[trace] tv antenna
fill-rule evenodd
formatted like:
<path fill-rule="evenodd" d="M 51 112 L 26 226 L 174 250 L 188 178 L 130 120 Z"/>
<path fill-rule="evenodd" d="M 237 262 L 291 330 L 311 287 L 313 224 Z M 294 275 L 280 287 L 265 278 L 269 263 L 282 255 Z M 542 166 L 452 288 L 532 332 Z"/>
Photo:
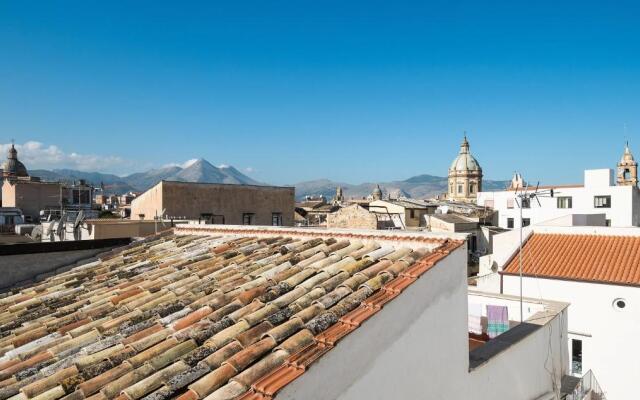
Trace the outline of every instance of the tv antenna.
<path fill-rule="evenodd" d="M 516 188 L 515 200 L 520 210 L 519 244 L 519 257 L 518 264 L 519 262 L 520 310 L 520 322 L 524 322 L 523 303 L 523 257 L 522 253 L 523 247 L 523 206 L 526 201 L 529 209 L 531 204 L 531 200 L 535 199 L 540 208 L 541 204 L 539 200 L 540 197 L 544 197 L 553 198 L 556 194 L 553 188 L 541 190 L 540 191 L 539 180 L 535 187 L 536 188 L 529 192 L 529 186 L 527 183 L 523 188 L 520 186 Z"/>

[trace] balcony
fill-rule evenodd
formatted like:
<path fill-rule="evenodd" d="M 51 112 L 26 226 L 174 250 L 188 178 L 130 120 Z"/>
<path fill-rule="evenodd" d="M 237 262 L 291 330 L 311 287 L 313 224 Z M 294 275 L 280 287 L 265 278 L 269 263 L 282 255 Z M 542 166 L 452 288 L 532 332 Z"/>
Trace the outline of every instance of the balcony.
<path fill-rule="evenodd" d="M 587 371 L 581 378 L 567 375 L 563 377 L 561 388 L 561 399 L 566 400 L 606 400 L 606 397 L 595 376 L 591 370 Z"/>

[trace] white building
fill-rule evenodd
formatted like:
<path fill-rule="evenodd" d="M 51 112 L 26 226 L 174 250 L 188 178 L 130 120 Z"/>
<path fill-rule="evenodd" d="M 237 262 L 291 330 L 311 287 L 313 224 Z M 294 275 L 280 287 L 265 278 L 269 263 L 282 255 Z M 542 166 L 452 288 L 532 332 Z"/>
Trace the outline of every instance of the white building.
<path fill-rule="evenodd" d="M 609 169 L 584 170 L 584 185 L 565 185 L 540 187 L 539 189 L 549 191 L 553 190 L 553 196 L 538 197 L 539 203 L 535 199 L 522 205 L 522 222 L 524 226 L 540 223 L 573 214 L 590 215 L 605 214 L 605 224 L 617 227 L 640 226 L 640 191 L 636 185 L 615 185 L 613 171 Z M 518 185 L 513 183 L 508 190 L 478 193 L 477 205 L 492 208 L 498 212 L 498 225 L 502 228 L 518 228 L 521 222 L 519 201 L 516 197 L 517 191 L 524 190 Z"/>
<path fill-rule="evenodd" d="M 571 355 L 570 371 L 577 376 L 593 371 L 609 400 L 635 398 L 636 380 L 640 375 L 640 350 L 635 344 L 640 334 L 640 228 L 531 226 L 524 230 L 525 243 L 522 250 L 523 295 L 532 298 L 552 299 L 569 303 L 568 347 Z M 494 269 L 500 272 L 482 276 L 477 286 L 483 290 L 491 290 L 511 295 L 520 295 L 518 239 L 517 230 L 494 236 Z"/>

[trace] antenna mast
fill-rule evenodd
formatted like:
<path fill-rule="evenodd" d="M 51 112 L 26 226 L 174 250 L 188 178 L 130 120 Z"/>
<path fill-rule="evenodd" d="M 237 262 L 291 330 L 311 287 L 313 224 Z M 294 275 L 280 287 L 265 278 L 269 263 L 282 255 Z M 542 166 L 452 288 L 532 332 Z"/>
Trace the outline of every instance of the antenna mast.
<path fill-rule="evenodd" d="M 541 208 L 539 197 L 554 197 L 554 190 L 553 188 L 546 190 L 539 190 L 539 183 L 538 181 L 534 191 L 530 192 L 528 190 L 528 183 L 521 192 L 516 189 L 515 197 L 520 200 L 517 201 L 520 211 L 520 220 L 519 235 L 520 239 L 519 248 L 519 275 L 520 283 L 519 281 L 520 289 L 520 318 L 521 324 L 524 320 L 523 303 L 523 230 L 524 226 L 523 221 L 523 207 L 525 200 L 529 202 L 529 208 L 532 200 L 534 198 Z"/>

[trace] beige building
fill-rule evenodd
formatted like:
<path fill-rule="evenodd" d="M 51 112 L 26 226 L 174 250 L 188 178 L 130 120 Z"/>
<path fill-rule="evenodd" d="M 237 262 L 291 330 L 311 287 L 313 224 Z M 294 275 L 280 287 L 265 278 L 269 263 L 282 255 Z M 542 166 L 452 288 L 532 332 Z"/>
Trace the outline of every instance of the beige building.
<path fill-rule="evenodd" d="M 482 190 L 482 178 L 483 176 L 482 169 L 477 161 L 470 152 L 469 147 L 470 147 L 465 134 L 458 156 L 453 161 L 449 169 L 448 176 L 448 199 L 454 201 L 475 202 L 477 197 L 477 193 Z"/>
<path fill-rule="evenodd" d="M 394 227 L 398 229 L 416 228 L 425 226 L 425 220 L 424 216 L 434 212 L 437 206 L 428 206 L 426 202 L 408 199 L 394 200 L 388 200 L 375 200 L 369 203 L 369 211 L 373 213 L 377 214 L 378 219 L 385 227 Z"/>
<path fill-rule="evenodd" d="M 18 153 L 13 143 L 7 154 L 7 158 L 2 167 L 2 185 L 1 190 L 2 196 L 0 199 L 3 207 L 12 207 L 19 208 L 22 212 L 26 222 L 34 222 L 38 220 L 41 210 L 47 207 L 54 206 L 60 207 L 60 200 L 62 192 L 62 185 L 58 183 L 41 182 L 39 178 L 29 176 L 27 169 L 23 163 L 18 159 Z"/>
<path fill-rule="evenodd" d="M 638 186 L 638 164 L 635 160 L 631 152 L 627 143 L 622 157 L 620 161 L 617 166 L 617 184 L 623 186 Z"/>
<path fill-rule="evenodd" d="M 35 180 L 24 180 L 20 179 L 12 180 L 6 180 L 3 181 L 2 190 L 3 207 L 15 207 L 21 209 L 25 217 L 25 222 L 34 222 L 39 219 L 41 210 L 53 208 L 59 209 L 62 188 L 62 184 L 50 182 L 42 182 Z"/>
<path fill-rule="evenodd" d="M 294 187 L 285 187 L 181 182 L 170 181 L 162 181 L 133 200 L 131 206 L 131 220 L 152 220 L 156 217 L 203 220 L 213 224 L 293 226 L 294 208 Z"/>

